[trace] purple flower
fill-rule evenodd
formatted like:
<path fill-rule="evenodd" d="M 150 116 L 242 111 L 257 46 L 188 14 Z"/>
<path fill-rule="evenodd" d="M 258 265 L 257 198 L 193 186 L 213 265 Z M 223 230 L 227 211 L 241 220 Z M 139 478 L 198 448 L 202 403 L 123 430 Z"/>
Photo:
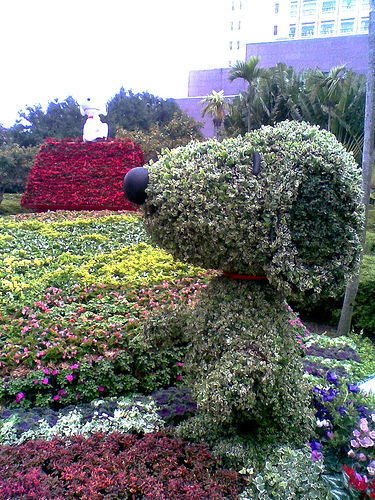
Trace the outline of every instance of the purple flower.
<path fill-rule="evenodd" d="M 338 409 L 338 413 L 343 416 L 347 413 L 347 409 L 345 407 L 341 406 Z"/>
<path fill-rule="evenodd" d="M 78 369 L 78 364 L 75 364 L 70 367 L 73 369 Z"/>
<path fill-rule="evenodd" d="M 328 372 L 327 375 L 327 381 L 334 384 L 336 386 L 340 385 L 339 384 L 338 378 L 336 374 L 332 372 Z"/>
<path fill-rule="evenodd" d="M 98 389 L 100 391 L 98 392 L 103 392 L 104 391 L 104 387 L 100 385 Z"/>
<path fill-rule="evenodd" d="M 321 448 L 321 444 L 317 441 L 313 440 L 313 441 L 309 443 L 309 445 L 312 451 L 319 451 Z"/>
<path fill-rule="evenodd" d="M 313 450 L 312 453 L 312 460 L 315 462 L 322 458 L 322 454 L 317 451 L 318 450 Z"/>
<path fill-rule="evenodd" d="M 359 448 L 359 443 L 355 440 L 351 440 L 350 443 L 351 447 L 354 448 Z"/>
<path fill-rule="evenodd" d="M 60 399 L 58 395 L 55 395 L 53 398 L 54 401 L 58 401 Z"/>
<path fill-rule="evenodd" d="M 46 385 L 48 384 L 48 378 L 44 378 L 42 382 L 45 386 Z"/>
<path fill-rule="evenodd" d="M 363 437 L 365 438 L 359 438 L 358 441 L 361 446 L 367 448 L 373 446 L 374 446 L 374 441 L 370 438 L 367 436 Z"/>
<path fill-rule="evenodd" d="M 350 392 L 354 393 L 358 393 L 360 391 L 359 387 L 355 384 L 347 384 L 348 390 Z"/>

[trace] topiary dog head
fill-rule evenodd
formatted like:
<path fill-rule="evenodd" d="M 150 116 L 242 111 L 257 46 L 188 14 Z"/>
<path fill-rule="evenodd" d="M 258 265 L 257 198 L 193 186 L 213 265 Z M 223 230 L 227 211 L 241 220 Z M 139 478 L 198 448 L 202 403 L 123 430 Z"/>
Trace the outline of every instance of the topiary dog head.
<path fill-rule="evenodd" d="M 219 142 L 212 140 L 202 143 L 192 143 L 187 146 L 164 152 L 157 162 L 143 170 L 128 175 L 124 182 L 125 192 L 130 200 L 142 203 L 146 228 L 155 243 L 171 253 L 175 258 L 206 268 L 220 269 L 227 272 L 251 275 L 266 275 L 269 281 L 289 296 L 297 296 L 302 293 L 321 297 L 334 295 L 342 289 L 345 281 L 358 270 L 363 213 L 361 204 L 360 171 L 351 154 L 347 153 L 333 135 L 314 126 L 295 122 L 285 122 L 274 127 L 264 127 L 245 136 Z"/>

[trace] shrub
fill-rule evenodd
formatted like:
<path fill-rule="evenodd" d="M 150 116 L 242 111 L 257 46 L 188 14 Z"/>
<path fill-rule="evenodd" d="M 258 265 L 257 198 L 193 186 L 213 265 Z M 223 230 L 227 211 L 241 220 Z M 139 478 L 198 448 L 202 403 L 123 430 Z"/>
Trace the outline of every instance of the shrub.
<path fill-rule="evenodd" d="M 51 210 L 95 210 L 99 209 L 122 210 L 135 210 L 134 205 L 127 203 L 123 195 L 122 186 L 124 176 L 131 168 L 143 165 L 144 158 L 139 146 L 128 140 L 105 142 L 88 142 L 74 141 L 67 139 L 60 142 L 49 138 L 41 147 L 34 166 L 30 174 L 21 203 L 25 208 L 32 208 L 38 211 Z"/>
<path fill-rule="evenodd" d="M 311 456 L 311 451 L 308 447 L 303 449 L 292 449 L 288 447 L 280 447 L 275 454 L 276 456 L 272 461 L 267 459 L 262 472 L 251 478 L 250 483 L 245 492 L 240 495 L 240 500 L 293 500 L 323 500 L 332 498 L 329 485 L 325 484 L 322 478 L 325 470 L 322 460 L 312 461 Z"/>
<path fill-rule="evenodd" d="M 116 431 L 123 433 L 132 433 L 141 435 L 156 431 L 165 426 L 158 414 L 158 408 L 151 397 L 132 396 L 127 398 L 115 398 L 104 400 L 96 400 L 89 404 L 65 408 L 59 411 L 54 411 L 47 408 L 31 408 L 27 410 L 20 408 L 3 411 L 0 415 L 0 444 L 19 445 L 26 441 L 38 439 L 51 440 L 57 437 L 69 437 L 77 435 L 81 435 L 86 438 L 98 432 L 110 434 Z"/>

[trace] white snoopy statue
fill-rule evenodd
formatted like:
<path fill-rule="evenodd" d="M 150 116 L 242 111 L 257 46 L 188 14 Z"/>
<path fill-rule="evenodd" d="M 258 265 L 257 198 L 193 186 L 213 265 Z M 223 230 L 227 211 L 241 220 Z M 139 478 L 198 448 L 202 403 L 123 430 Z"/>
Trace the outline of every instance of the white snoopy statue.
<path fill-rule="evenodd" d="M 88 97 L 85 102 L 80 105 L 80 111 L 83 116 L 87 115 L 87 119 L 84 125 L 83 130 L 83 141 L 87 142 L 91 142 L 95 141 L 99 139 L 108 139 L 108 124 L 101 122 L 99 115 L 106 115 L 107 113 L 106 105 L 98 105 L 98 103 Z"/>

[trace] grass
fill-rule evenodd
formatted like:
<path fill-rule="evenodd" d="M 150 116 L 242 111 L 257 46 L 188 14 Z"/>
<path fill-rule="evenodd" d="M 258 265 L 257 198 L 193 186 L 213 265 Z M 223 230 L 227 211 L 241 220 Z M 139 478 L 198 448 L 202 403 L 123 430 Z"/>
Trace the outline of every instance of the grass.
<path fill-rule="evenodd" d="M 30 213 L 31 211 L 23 208 L 21 205 L 21 200 L 22 194 L 18 194 L 4 193 L 4 197 L 2 202 L 0 205 L 0 216 L 8 215 L 12 215 L 20 213 Z"/>

